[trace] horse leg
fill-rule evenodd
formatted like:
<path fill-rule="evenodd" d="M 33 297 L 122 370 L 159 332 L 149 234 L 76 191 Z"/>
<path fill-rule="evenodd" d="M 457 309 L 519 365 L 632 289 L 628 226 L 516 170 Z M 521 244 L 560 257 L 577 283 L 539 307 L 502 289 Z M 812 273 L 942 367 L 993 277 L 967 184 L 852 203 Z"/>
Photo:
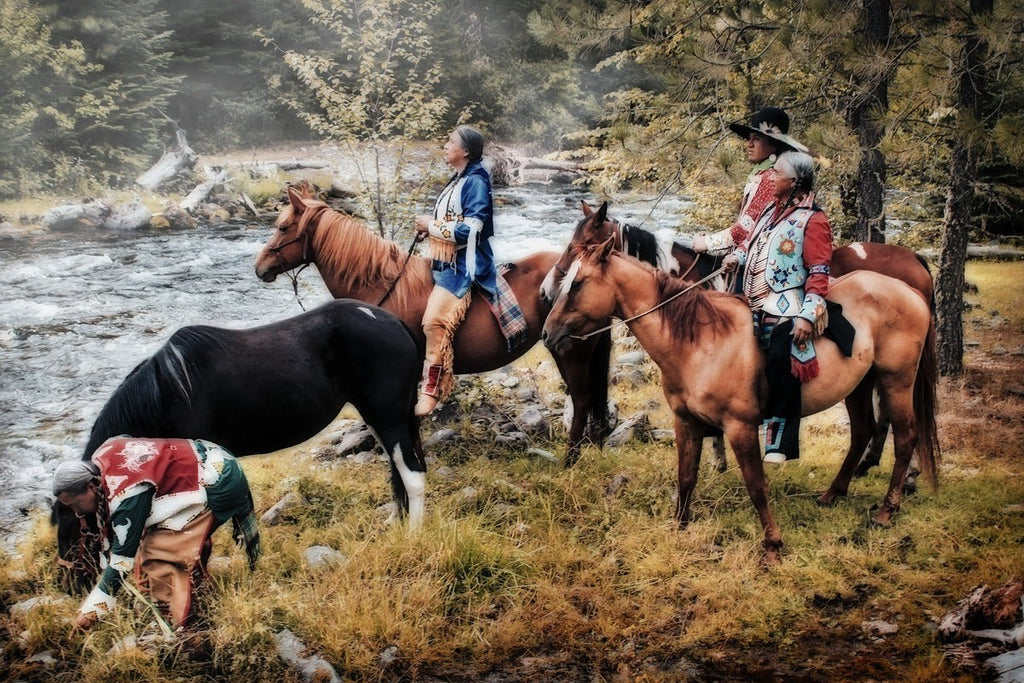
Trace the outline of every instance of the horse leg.
<path fill-rule="evenodd" d="M 412 403 L 410 397 L 407 419 L 397 422 L 393 412 L 384 416 L 376 411 L 372 413 L 360 411 L 365 422 L 375 434 L 388 456 L 390 465 L 394 511 L 388 522 L 393 521 L 395 517 L 404 517 L 407 513 L 410 530 L 418 530 L 422 525 L 425 508 L 426 476 L 426 462 L 420 441 L 418 421 L 412 411 Z"/>
<path fill-rule="evenodd" d="M 689 416 L 681 416 L 677 414 L 674 425 L 678 464 L 677 475 L 677 484 L 678 492 L 674 517 L 680 529 L 684 529 L 689 521 L 693 490 L 696 484 L 701 453 L 701 447 L 705 426 Z"/>
<path fill-rule="evenodd" d="M 725 441 L 723 436 L 715 436 L 710 438 L 712 447 L 710 462 L 717 472 L 722 473 L 726 471 L 727 465 L 725 445 Z"/>
<path fill-rule="evenodd" d="M 877 432 L 875 422 L 875 410 L 873 402 L 874 388 L 874 381 L 866 377 L 845 400 L 850 422 L 850 445 L 839 472 L 826 492 L 817 499 L 818 504 L 824 506 L 832 505 L 838 497 L 846 495 L 852 478 L 864 465 L 864 461 L 858 462 L 872 438 Z"/>
<path fill-rule="evenodd" d="M 886 402 L 889 407 L 893 430 L 895 458 L 889 488 L 873 519 L 873 524 L 880 526 L 888 526 L 892 518 L 899 509 L 904 484 L 917 441 L 913 410 L 912 389 L 908 388 L 895 394 Z"/>
<path fill-rule="evenodd" d="M 867 430 L 869 441 L 859 455 L 864 456 L 855 469 L 854 476 L 859 477 L 865 476 L 872 467 L 879 465 L 881 455 L 889 429 L 889 419 L 887 411 L 879 404 L 876 409 L 875 373 L 871 371 L 845 400 L 851 423 L 851 430 Z M 854 437 L 851 432 L 851 447 Z"/>
<path fill-rule="evenodd" d="M 761 561 L 764 566 L 771 566 L 779 563 L 783 543 L 780 531 L 770 510 L 767 492 L 768 488 L 761 457 L 761 452 L 756 424 L 736 423 L 732 427 L 727 426 L 726 433 L 736 458 L 750 498 L 756 510 L 764 531 L 764 554 Z"/>
<path fill-rule="evenodd" d="M 608 383 L 612 342 L 610 330 L 598 335 L 592 350 L 588 367 L 588 393 L 590 405 L 588 427 L 588 438 L 594 443 L 600 447 L 610 432 L 608 413 Z"/>
<path fill-rule="evenodd" d="M 579 460 L 588 416 L 592 409 L 592 390 L 589 373 L 590 357 L 594 347 L 590 344 L 574 344 L 565 352 L 551 352 L 565 384 L 572 406 L 572 417 L 568 438 L 568 445 L 564 464 L 566 468 L 572 467 Z M 604 390 L 607 395 L 607 385 Z"/>

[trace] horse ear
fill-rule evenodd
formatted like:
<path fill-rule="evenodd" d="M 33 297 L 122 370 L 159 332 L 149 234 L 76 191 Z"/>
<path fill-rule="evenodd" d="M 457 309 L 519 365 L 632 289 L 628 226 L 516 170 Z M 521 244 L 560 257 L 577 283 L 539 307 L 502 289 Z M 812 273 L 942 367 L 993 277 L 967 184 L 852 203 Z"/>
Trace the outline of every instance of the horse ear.
<path fill-rule="evenodd" d="M 598 253 L 598 262 L 606 262 L 614 248 L 614 237 L 611 237 L 601 244 Z"/>
<path fill-rule="evenodd" d="M 301 211 L 305 209 L 301 195 L 294 187 L 290 186 L 287 189 L 287 194 L 290 204 L 297 210 Z"/>
<path fill-rule="evenodd" d="M 593 210 L 591 206 L 585 201 L 581 201 L 582 210 L 585 217 L 589 218 L 594 214 Z"/>
<path fill-rule="evenodd" d="M 608 205 L 607 201 L 602 203 L 597 212 L 595 222 L 600 223 L 604 223 L 607 217 L 607 211 Z"/>

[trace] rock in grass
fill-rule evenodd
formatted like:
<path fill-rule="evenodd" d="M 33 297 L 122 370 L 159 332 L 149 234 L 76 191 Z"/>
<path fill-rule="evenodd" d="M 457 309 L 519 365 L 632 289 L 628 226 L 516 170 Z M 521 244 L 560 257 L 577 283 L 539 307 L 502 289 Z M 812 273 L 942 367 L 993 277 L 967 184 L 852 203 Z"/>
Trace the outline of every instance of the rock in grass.
<path fill-rule="evenodd" d="M 344 563 L 347 559 L 345 555 L 338 551 L 327 546 L 320 545 L 316 545 L 308 548 L 303 552 L 303 556 L 306 563 L 311 569 L 316 569 L 334 566 Z"/>
<path fill-rule="evenodd" d="M 318 655 L 309 655 L 308 650 L 304 643 L 288 629 L 283 629 L 274 635 L 280 657 L 286 662 L 301 676 L 304 681 L 320 683 L 340 683 L 341 679 L 330 663 Z"/>
<path fill-rule="evenodd" d="M 279 501 L 262 515 L 260 519 L 260 524 L 271 525 L 276 524 L 285 512 L 294 508 L 308 505 L 306 499 L 298 492 L 292 491 L 287 494 Z"/>
<path fill-rule="evenodd" d="M 12 617 L 24 616 L 38 608 L 50 606 L 59 606 L 70 601 L 68 597 L 56 597 L 43 595 L 31 598 L 21 601 L 13 605 L 9 608 L 9 612 Z"/>
<path fill-rule="evenodd" d="M 559 463 L 559 459 L 553 454 L 548 451 L 538 448 L 529 448 L 526 452 L 531 455 L 555 464 Z"/>

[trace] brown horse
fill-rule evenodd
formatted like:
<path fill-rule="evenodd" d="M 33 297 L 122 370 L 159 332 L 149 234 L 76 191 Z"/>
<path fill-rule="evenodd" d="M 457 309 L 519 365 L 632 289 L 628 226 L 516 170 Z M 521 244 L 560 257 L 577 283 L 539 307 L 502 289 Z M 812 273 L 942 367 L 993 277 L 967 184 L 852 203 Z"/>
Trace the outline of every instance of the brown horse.
<path fill-rule="evenodd" d="M 566 274 L 544 328 L 545 343 L 553 349 L 601 327 L 613 315 L 622 319 L 662 372 L 663 391 L 675 417 L 679 493 L 675 516 L 681 527 L 686 525 L 700 458 L 700 442 L 709 426 L 721 429 L 731 445 L 750 496 L 764 529 L 765 562 L 777 563 L 783 541 L 769 508 L 758 433 L 766 390 L 762 355 L 755 342 L 750 312 L 742 298 L 698 289 L 682 291 L 680 282 L 631 257 L 614 251 L 611 239 L 604 244 L 581 247 Z M 889 488 L 873 520 L 886 526 L 900 506 L 903 482 L 916 447 L 927 479 L 935 486 L 936 471 L 932 436 L 935 432 L 934 397 L 935 367 L 921 361 L 931 321 L 929 308 L 915 291 L 898 280 L 867 271 L 858 271 L 834 282 L 829 298 L 841 304 L 856 332 L 852 357 L 846 358 L 828 338 L 819 338 L 815 345 L 821 368 L 819 376 L 802 384 L 803 414 L 813 414 L 834 405 L 855 390 L 872 372 L 892 420 L 896 457 Z M 818 500 L 827 505 L 846 493 L 860 454 L 850 450 L 829 489 Z"/>
<path fill-rule="evenodd" d="M 380 305 L 407 324 L 417 339 L 422 357 L 426 345 L 421 321 L 433 283 L 428 258 L 405 254 L 399 246 L 372 233 L 363 221 L 332 209 L 325 203 L 291 187 L 287 192 L 289 203 L 278 216 L 274 232 L 256 259 L 256 276 L 270 283 L 280 274 L 314 262 L 331 294 L 338 298 L 352 298 Z M 454 369 L 456 373 L 477 373 L 502 367 L 525 353 L 537 341 L 550 307 L 540 296 L 540 283 L 559 256 L 554 252 L 538 252 L 510 265 L 504 276 L 516 296 L 528 323 L 528 341 L 510 352 L 493 313 L 485 299 L 475 291 L 470 309 L 454 337 Z M 599 445 L 608 430 L 607 403 L 607 382 L 610 335 L 603 335 L 553 355 L 572 401 L 573 419 L 570 427 L 567 465 L 577 461 L 585 432 Z"/>
<path fill-rule="evenodd" d="M 613 238 L 614 248 L 635 257 L 687 282 L 695 282 L 711 276 L 721 265 L 721 258 L 698 253 L 678 242 L 660 243 L 654 233 L 608 218 L 606 203 L 596 209 L 581 201 L 584 216 L 577 225 L 569 245 L 541 287 L 549 298 L 572 260 L 574 245 L 596 245 Z M 856 270 L 869 270 L 904 281 L 921 294 L 929 306 L 933 307 L 933 281 L 927 264 L 921 256 L 902 246 L 872 242 L 862 243 L 856 242 L 834 249 L 830 272 L 837 278 Z M 869 376 L 864 385 L 847 397 L 846 404 L 850 416 L 852 445 L 864 454 L 856 471 L 856 476 L 863 476 L 873 466 L 877 466 L 889 431 L 889 420 L 883 404 L 876 419 L 874 405 L 874 381 Z M 715 437 L 713 463 L 718 471 L 724 471 L 726 464 L 724 447 L 720 438 Z M 713 290 L 726 291 L 725 277 L 715 277 L 708 284 Z M 907 490 L 913 492 L 918 471 L 914 461 L 907 482 Z M 930 351 L 935 347 L 935 328 L 933 323 L 925 347 Z"/>

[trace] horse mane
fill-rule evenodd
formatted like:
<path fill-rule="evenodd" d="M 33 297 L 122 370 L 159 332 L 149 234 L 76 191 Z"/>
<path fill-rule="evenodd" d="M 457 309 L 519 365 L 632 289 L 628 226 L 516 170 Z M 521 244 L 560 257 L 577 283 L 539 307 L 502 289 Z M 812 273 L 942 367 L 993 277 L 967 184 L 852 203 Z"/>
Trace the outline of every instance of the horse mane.
<path fill-rule="evenodd" d="M 652 232 L 625 223 L 621 228 L 622 241 L 628 254 L 644 262 L 657 265 L 659 249 L 656 236 Z"/>
<path fill-rule="evenodd" d="M 82 458 L 88 460 L 98 447 L 109 438 L 123 434 L 143 437 L 184 436 L 168 433 L 170 407 L 175 403 L 190 403 L 193 384 L 211 350 L 221 345 L 220 340 L 212 333 L 216 328 L 205 326 L 190 326 L 178 330 L 154 355 L 138 364 L 122 382 L 107 401 L 93 425 Z"/>
<path fill-rule="evenodd" d="M 708 326 L 715 332 L 727 333 L 732 331 L 733 325 L 731 318 L 715 303 L 725 295 L 700 288 L 694 288 L 675 298 L 664 307 L 664 319 L 673 338 L 682 341 L 692 342 L 696 341 L 701 327 Z M 684 281 L 643 264 L 654 275 L 659 296 L 659 300 L 663 301 L 692 285 Z"/>
<path fill-rule="evenodd" d="M 390 297 L 398 308 L 405 308 L 412 286 L 416 282 L 408 268 L 403 275 L 405 257 L 398 245 L 373 233 L 362 220 L 327 207 L 322 213 L 313 243 L 314 248 L 323 267 L 337 273 L 340 284 L 346 290 L 386 288 L 396 283 Z"/>

